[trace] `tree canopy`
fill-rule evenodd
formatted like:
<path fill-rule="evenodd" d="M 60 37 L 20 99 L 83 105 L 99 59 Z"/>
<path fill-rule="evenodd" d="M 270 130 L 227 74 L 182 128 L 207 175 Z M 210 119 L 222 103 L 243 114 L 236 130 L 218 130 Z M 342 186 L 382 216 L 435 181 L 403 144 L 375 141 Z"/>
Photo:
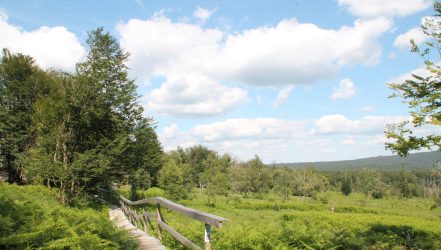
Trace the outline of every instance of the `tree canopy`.
<path fill-rule="evenodd" d="M 394 92 L 390 97 L 400 97 L 408 105 L 412 119 L 398 124 L 390 124 L 385 132 L 387 137 L 391 141 L 386 143 L 386 148 L 391 150 L 397 153 L 401 156 L 407 156 L 410 151 L 423 148 L 430 149 L 440 149 L 441 145 L 441 135 L 434 133 L 426 135 L 417 135 L 414 130 L 425 125 L 439 127 L 441 124 L 441 67 L 437 62 L 441 56 L 441 22 L 439 18 L 441 15 L 441 3 L 435 1 L 434 6 L 435 15 L 431 17 L 427 18 L 421 27 L 423 32 L 431 39 L 422 46 L 418 46 L 412 39 L 410 42 L 412 46 L 412 52 L 418 53 L 423 59 L 426 71 L 424 75 L 418 75 L 414 74 L 408 79 L 401 83 L 390 83 L 389 86 Z"/>

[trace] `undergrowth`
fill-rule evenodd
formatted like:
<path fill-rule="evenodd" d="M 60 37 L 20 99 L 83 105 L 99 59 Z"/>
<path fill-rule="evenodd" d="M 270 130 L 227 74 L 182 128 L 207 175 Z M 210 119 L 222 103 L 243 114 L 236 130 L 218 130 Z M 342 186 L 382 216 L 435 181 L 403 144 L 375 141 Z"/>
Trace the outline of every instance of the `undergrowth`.
<path fill-rule="evenodd" d="M 137 243 L 129 237 L 126 232 L 115 230 L 108 218 L 106 212 L 88 208 L 79 209 L 63 206 L 58 203 L 55 194 L 48 188 L 41 186 L 20 186 L 4 184 L 0 186 L 0 249 L 136 249 Z"/>

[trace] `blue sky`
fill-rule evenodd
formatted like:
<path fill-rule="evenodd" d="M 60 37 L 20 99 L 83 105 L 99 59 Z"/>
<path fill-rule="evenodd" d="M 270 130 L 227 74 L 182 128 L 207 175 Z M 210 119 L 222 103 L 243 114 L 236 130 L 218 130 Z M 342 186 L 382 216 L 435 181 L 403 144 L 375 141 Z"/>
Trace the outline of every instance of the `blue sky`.
<path fill-rule="evenodd" d="M 239 1 L 149 1 L 145 0 L 123 1 L 19 1 L 5 0 L 0 3 L 0 47 L 32 55 L 43 68 L 59 68 L 71 72 L 87 51 L 85 44 L 88 31 L 102 26 L 117 38 L 122 48 L 132 54 L 128 62 L 131 77 L 135 78 L 146 116 L 155 117 L 159 137 L 165 150 L 201 144 L 223 153 L 227 152 L 242 160 L 258 155 L 267 163 L 350 159 L 392 154 L 384 149 L 384 129 L 386 124 L 408 119 L 408 108 L 398 100 L 386 98 L 391 94 L 386 82 L 403 80 L 411 72 L 421 72 L 422 60 L 410 52 L 409 41 L 412 37 L 418 44 L 428 40 L 419 28 L 422 19 L 432 14 L 432 2 L 425 0 L 393 0 Z M 419 133 L 429 133 L 429 129 L 421 128 Z"/>

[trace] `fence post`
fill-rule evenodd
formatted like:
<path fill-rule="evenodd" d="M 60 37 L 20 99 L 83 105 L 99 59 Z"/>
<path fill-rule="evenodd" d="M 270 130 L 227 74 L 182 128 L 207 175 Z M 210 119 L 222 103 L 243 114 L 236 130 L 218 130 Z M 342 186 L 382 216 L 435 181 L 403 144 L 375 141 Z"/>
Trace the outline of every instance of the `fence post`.
<path fill-rule="evenodd" d="M 205 242 L 205 250 L 211 250 L 211 226 L 209 224 L 205 224 L 205 238 L 204 236 Z"/>
<path fill-rule="evenodd" d="M 156 205 L 157 218 L 158 224 L 157 226 L 158 228 L 157 234 L 158 232 L 158 239 L 162 242 L 163 238 L 162 240 L 161 227 L 159 225 L 159 221 L 166 222 L 163 219 L 162 214 L 161 216 L 161 212 L 160 209 L 161 211 L 160 205 L 158 202 Z"/>

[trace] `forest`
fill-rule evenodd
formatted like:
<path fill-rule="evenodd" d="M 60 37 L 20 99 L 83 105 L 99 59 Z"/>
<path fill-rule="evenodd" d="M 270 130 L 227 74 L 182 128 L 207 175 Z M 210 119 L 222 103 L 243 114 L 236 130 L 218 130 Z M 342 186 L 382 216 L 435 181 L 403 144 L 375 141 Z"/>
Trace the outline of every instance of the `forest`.
<path fill-rule="evenodd" d="M 101 196 L 101 189 L 113 190 L 133 200 L 156 196 L 162 196 L 185 205 L 229 218 L 224 229 L 213 231 L 213 249 L 441 249 L 441 170 L 437 164 L 432 168 L 384 170 L 369 168 L 326 171 L 307 166 L 298 169 L 285 165 L 265 165 L 258 156 L 246 161 L 238 160 L 228 154 L 222 154 L 201 145 L 164 152 L 155 130 L 156 124 L 154 118 L 146 116 L 136 92 L 136 86 L 125 63 L 130 55 L 121 49 L 115 38 L 101 27 L 88 33 L 88 54 L 76 67 L 75 72 L 66 72 L 56 69 L 44 70 L 29 56 L 3 49 L 0 62 L 0 249 L 136 249 L 137 243 L 124 232 L 115 229 L 105 215 L 109 205 Z M 197 228 L 201 226 L 168 212 L 165 217 L 174 218 L 173 225 L 190 238 L 203 242 L 203 236 Z M 387 136 L 398 139 L 399 143 L 386 145 L 393 151 L 407 153 L 428 141 L 411 139 L 412 144 L 399 144 L 402 135 L 391 128 Z M 182 249 L 180 245 L 168 236 L 164 242 L 170 249 Z M 428 138 L 436 143 L 438 138 Z"/>

